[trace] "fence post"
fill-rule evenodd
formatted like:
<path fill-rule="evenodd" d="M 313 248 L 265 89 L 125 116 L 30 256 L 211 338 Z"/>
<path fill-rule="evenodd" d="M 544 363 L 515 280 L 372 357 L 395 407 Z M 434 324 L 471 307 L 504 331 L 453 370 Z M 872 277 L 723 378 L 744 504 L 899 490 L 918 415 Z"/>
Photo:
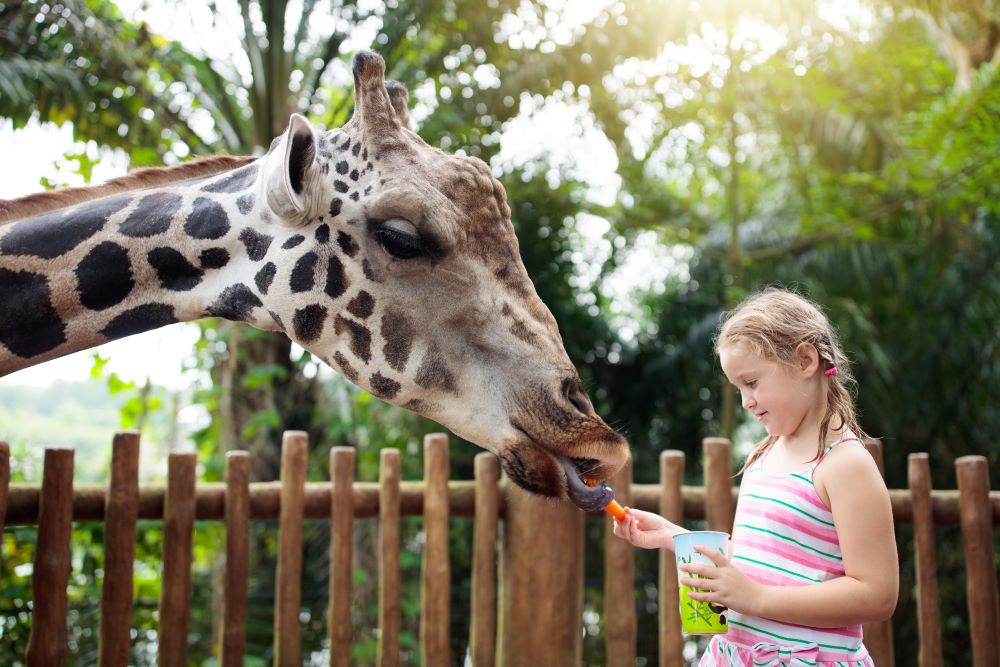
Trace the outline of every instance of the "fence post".
<path fill-rule="evenodd" d="M 735 509 L 733 493 L 731 454 L 731 445 L 729 439 L 717 437 L 705 437 L 703 441 L 706 495 L 705 514 L 709 530 L 732 533 Z"/>
<path fill-rule="evenodd" d="M 329 615 L 330 667 L 343 667 L 351 664 L 351 642 L 352 636 L 351 605 L 353 523 L 354 516 L 353 488 L 355 457 L 354 447 L 337 446 L 330 450 L 330 466 L 332 482 L 331 505 L 331 539 L 330 552 Z"/>
<path fill-rule="evenodd" d="M 939 606 L 940 602 L 936 570 L 935 535 L 931 491 L 931 478 L 928 453 L 913 453 L 908 456 L 908 478 L 912 507 L 914 534 L 914 554 L 916 575 L 919 648 L 919 667 L 942 667 L 943 663 Z"/>
<path fill-rule="evenodd" d="M 449 511 L 448 484 L 449 471 L 448 440 L 446 434 L 426 434 L 424 441 L 424 476 L 425 480 L 424 519 L 425 542 L 421 568 L 421 612 L 420 629 L 421 665 L 444 665 L 450 663 L 450 560 L 448 538 Z"/>
<path fill-rule="evenodd" d="M 184 667 L 187 663 L 187 635 L 190 607 L 192 548 L 196 501 L 196 474 L 197 454 L 193 452 L 171 452 L 168 459 L 168 480 L 164 505 L 163 530 L 164 535 L 162 583 L 159 610 L 159 632 L 158 663 L 160 667 Z"/>
<path fill-rule="evenodd" d="M 570 503 L 535 497 L 507 481 L 502 487 L 506 497 L 506 511 L 502 528 L 500 570 L 501 590 L 498 664 L 507 667 L 534 665 L 577 667 L 582 663 L 582 642 L 584 522 L 586 515 Z"/>
<path fill-rule="evenodd" d="M 304 491 L 308 457 L 308 437 L 304 431 L 286 431 L 283 436 L 282 449 L 279 533 L 279 546 L 276 581 L 274 628 L 274 666 L 279 667 L 301 667 L 301 655 L 299 618 L 301 599 L 302 540 L 304 516 Z"/>
<path fill-rule="evenodd" d="M 672 552 L 661 549 L 659 555 L 659 666 L 664 667 L 683 667 L 683 638 L 680 630 L 681 624 L 679 609 L 679 589 L 675 557 Z M 683 525 L 683 485 L 685 462 L 685 455 L 683 451 L 675 450 L 665 450 L 660 454 L 660 514 L 677 525 Z"/>
<path fill-rule="evenodd" d="M 881 667 L 895 667 L 891 618 L 880 621 L 863 624 L 863 630 L 865 643 L 875 663 Z M 867 440 L 864 445 L 875 461 L 880 473 L 884 479 L 884 462 L 881 442 L 877 440 Z M 895 536 L 895 522 L 893 526 Z"/>
<path fill-rule="evenodd" d="M 26 656 L 27 667 L 45 667 L 67 664 L 67 588 L 71 565 L 71 545 L 74 449 L 52 448 L 45 451 L 41 496 L 39 504 L 37 547 L 32 578 L 33 615 Z"/>
<path fill-rule="evenodd" d="M 220 663 L 221 667 L 243 667 L 245 653 L 245 628 L 249 575 L 249 543 L 250 509 L 249 484 L 251 469 L 251 460 L 248 452 L 244 450 L 231 450 L 226 453 L 225 531 L 226 535 L 225 583 L 221 628 L 222 633 Z"/>
<path fill-rule="evenodd" d="M 3 556 L 3 542 L 2 537 L 6 516 L 10 475 L 10 456 L 9 443 L 0 440 L 0 564 L 2 564 Z"/>
<path fill-rule="evenodd" d="M 604 602 L 605 606 L 604 623 L 607 663 L 608 667 L 633 667 L 635 663 L 637 626 L 635 608 L 634 580 L 635 576 L 635 548 L 627 542 L 613 536 L 613 518 L 604 514 L 601 519 L 605 526 L 604 537 Z M 610 480 L 617 501 L 626 507 L 632 503 L 631 492 L 632 466 L 631 461 Z"/>
<path fill-rule="evenodd" d="M 994 560 L 992 520 L 992 509 L 989 499 L 989 471 L 987 459 L 982 456 L 965 456 L 955 460 L 960 504 L 960 516 L 967 566 L 967 596 L 974 667 L 995 667 L 1000 664 L 1000 613 L 998 606 L 997 581 Z"/>
<path fill-rule="evenodd" d="M 497 584 L 496 571 L 499 497 L 498 484 L 500 471 L 498 458 L 490 452 L 481 452 L 474 458 L 475 492 L 475 507 L 472 566 L 472 615 L 470 632 L 471 638 L 471 655 L 473 667 L 494 667 L 496 654 Z"/>
<path fill-rule="evenodd" d="M 98 650 L 98 662 L 102 667 L 127 666 L 130 654 L 133 593 L 133 568 L 138 500 L 139 434 L 134 432 L 116 434 L 113 440 L 110 488 L 107 495 L 105 519 L 106 527 L 104 552 L 105 559 L 100 619 L 100 630 Z"/>
<path fill-rule="evenodd" d="M 380 667 L 396 667 L 400 662 L 401 597 L 400 549 L 400 490 L 401 466 L 399 449 L 385 448 L 380 451 L 379 532 L 379 600 L 378 609 L 380 630 L 377 647 L 376 664 Z"/>

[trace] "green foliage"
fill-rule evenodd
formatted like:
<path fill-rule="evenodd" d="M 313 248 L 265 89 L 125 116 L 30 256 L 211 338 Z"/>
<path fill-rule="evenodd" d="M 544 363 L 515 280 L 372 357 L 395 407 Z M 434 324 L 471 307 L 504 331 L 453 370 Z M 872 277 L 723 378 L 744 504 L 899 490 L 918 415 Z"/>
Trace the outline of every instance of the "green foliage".
<path fill-rule="evenodd" d="M 45 388 L 21 387 L 0 387 L 0 439 L 11 444 L 12 481 L 40 483 L 42 474 L 43 446 L 71 447 L 75 450 L 76 480 L 82 482 L 105 481 L 112 436 L 119 427 L 118 417 L 121 401 L 112 397 L 102 383 L 93 381 L 86 383 L 59 382 Z"/>
<path fill-rule="evenodd" d="M 208 143 L 185 123 L 180 110 L 166 99 L 165 93 L 177 80 L 190 56 L 140 24 L 125 21 L 116 5 L 109 0 L 64 0 L 56 4 L 29 0 L 0 5 L 0 82 L 0 116 L 13 119 L 15 127 L 20 127 L 34 114 L 42 121 L 73 122 L 77 140 L 94 140 L 103 145 L 127 147 L 134 166 L 159 164 L 177 140 L 198 151 Z"/>

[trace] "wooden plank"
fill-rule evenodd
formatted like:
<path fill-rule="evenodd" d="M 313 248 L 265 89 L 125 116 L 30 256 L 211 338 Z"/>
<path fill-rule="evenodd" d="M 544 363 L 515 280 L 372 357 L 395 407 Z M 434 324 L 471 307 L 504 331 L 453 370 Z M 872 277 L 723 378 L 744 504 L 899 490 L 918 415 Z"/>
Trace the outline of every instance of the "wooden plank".
<path fill-rule="evenodd" d="M 281 500 L 279 526 L 279 547 L 276 582 L 274 632 L 274 667 L 301 667 L 301 658 L 300 629 L 299 619 L 301 599 L 302 543 L 304 515 L 304 488 L 308 459 L 308 445 L 307 434 L 302 431 L 286 431 L 283 436 L 281 474 Z"/>
<path fill-rule="evenodd" d="M 8 504 L 8 492 L 10 481 L 10 448 L 7 442 L 0 440 L 0 563 L 2 563 L 3 553 L 3 542 L 2 535 L 5 524 Z"/>
<path fill-rule="evenodd" d="M 168 478 L 163 521 L 164 540 L 163 555 L 163 574 L 159 608 L 158 667 L 185 667 L 187 663 L 187 636 L 190 608 L 192 548 L 195 514 L 195 489 L 197 456 L 196 452 L 171 452 L 168 459 Z"/>
<path fill-rule="evenodd" d="M 51 448 L 45 450 L 37 542 L 32 579 L 33 603 L 32 623 L 26 655 L 26 664 L 30 667 L 47 667 L 67 664 L 67 588 L 71 567 L 71 532 L 72 528 L 71 509 L 73 478 L 74 450 L 66 448 Z"/>
<path fill-rule="evenodd" d="M 703 443 L 706 496 L 705 516 L 709 530 L 732 533 L 735 509 L 731 455 L 731 445 L 728 439 L 715 437 L 703 438 Z"/>
<path fill-rule="evenodd" d="M 424 521 L 425 541 L 421 569 L 421 610 L 420 629 L 421 665 L 450 665 L 450 561 L 448 537 L 449 507 L 448 491 L 449 461 L 447 435 L 438 433 L 424 436 L 424 471 L 425 485 Z"/>
<path fill-rule="evenodd" d="M 503 538 L 500 543 L 500 604 L 498 664 L 513 666 L 578 667 L 584 662 L 582 656 L 584 569 L 584 529 L 586 515 L 569 502 L 555 502 L 551 499 L 533 496 L 508 481 L 500 486 L 507 499 L 507 510 L 503 525 Z"/>
<path fill-rule="evenodd" d="M 231 450 L 226 453 L 226 496 L 225 500 L 226 554 L 224 581 L 224 598 L 221 623 L 220 660 L 221 667 L 242 667 L 244 663 L 249 571 L 249 543 L 250 523 L 249 500 L 249 483 L 251 476 L 251 458 L 246 450 Z"/>
<path fill-rule="evenodd" d="M 605 532 L 604 537 L 604 593 L 605 607 L 604 622 L 606 653 L 606 664 L 610 667 L 631 667 L 635 665 L 637 623 L 636 618 L 634 585 L 635 573 L 635 548 L 627 542 L 613 536 L 613 519 L 604 513 Z M 631 488 L 632 466 L 630 461 L 609 481 L 619 503 L 625 506 L 631 505 Z"/>
<path fill-rule="evenodd" d="M 399 450 L 387 448 L 380 451 L 379 547 L 379 597 L 378 626 L 380 630 L 377 647 L 376 664 L 380 667 L 397 667 L 400 663 L 401 596 L 400 547 L 400 495 L 401 463 Z"/>
<path fill-rule="evenodd" d="M 37 525 L 40 487 L 36 484 L 11 483 L 8 495 L 6 525 Z M 73 517 L 74 522 L 103 521 L 107 492 L 107 484 L 79 484 L 74 486 Z M 275 520 L 279 519 L 281 482 L 255 482 L 250 485 L 251 520 Z M 224 520 L 225 483 L 199 483 L 197 493 L 196 520 Z M 935 526 L 960 526 L 958 490 L 932 490 L 931 500 Z M 309 482 L 305 486 L 304 519 L 330 519 L 330 482 Z M 475 508 L 475 486 L 474 481 L 449 481 L 449 505 L 452 517 L 473 517 Z M 379 513 L 379 484 L 375 482 L 355 482 L 354 487 L 355 518 L 377 517 Z M 165 487 L 158 483 L 140 487 L 138 519 L 162 519 Z M 403 481 L 400 486 L 401 516 L 422 516 L 424 501 L 423 483 L 418 481 Z M 689 520 L 705 519 L 705 487 L 684 485 L 682 491 L 684 517 Z M 656 512 L 660 504 L 661 489 L 659 484 L 632 484 L 633 507 Z M 894 521 L 898 524 L 912 523 L 911 497 L 908 489 L 889 489 Z M 991 491 L 988 500 L 993 522 L 1000 525 L 1000 491 Z M 500 516 L 506 515 L 506 495 L 500 494 Z M 733 507 L 739 490 L 733 487 Z"/>
<path fill-rule="evenodd" d="M 348 667 L 351 663 L 351 642 L 352 638 L 351 605 L 353 520 L 353 497 L 352 488 L 354 480 L 355 448 L 338 446 L 330 450 L 330 467 L 333 486 L 331 497 L 331 513 L 332 517 L 330 554 L 329 611 L 330 665 L 334 667 Z"/>
<path fill-rule="evenodd" d="M 105 542 L 98 661 L 102 667 L 127 666 L 130 654 L 133 595 L 133 569 L 139 488 L 138 478 L 140 437 L 138 432 L 117 433 L 113 438 L 110 487 L 107 498 Z"/>
<path fill-rule="evenodd" d="M 931 477 L 928 453 L 913 453 L 908 456 L 908 483 L 912 499 L 913 513 L 915 568 L 919 646 L 918 660 L 919 667 L 943 667 L 940 615 L 940 601 L 937 577 L 934 527 L 931 502 Z"/>
<path fill-rule="evenodd" d="M 966 456 L 956 459 L 955 464 L 961 505 L 962 529 L 967 568 L 967 598 L 973 662 L 974 667 L 995 667 L 1000 664 L 1000 611 L 998 607 L 997 579 L 994 559 L 992 522 L 986 501 L 989 491 L 989 468 L 987 459 L 982 456 Z"/>
<path fill-rule="evenodd" d="M 681 624 L 679 609 L 679 587 L 674 552 L 662 548 L 659 552 L 659 666 L 664 667 L 684 667 L 683 652 L 684 641 L 680 630 Z M 685 464 L 685 453 L 678 450 L 665 450 L 660 454 L 660 505 L 657 511 L 661 516 L 678 525 L 684 524 L 682 488 Z"/>
<path fill-rule="evenodd" d="M 473 667 L 494 667 L 496 658 L 497 586 L 496 568 L 497 554 L 499 493 L 498 485 L 500 472 L 499 460 L 493 453 L 481 452 L 474 458 L 474 471 L 476 486 L 476 505 L 474 523 L 471 586 L 471 608 L 470 649 Z"/>
<path fill-rule="evenodd" d="M 7 525 L 37 525 L 40 487 L 36 484 L 10 484 Z M 74 487 L 74 522 L 103 521 L 107 494 L 107 484 L 79 484 Z M 250 516 L 252 520 L 278 520 L 280 516 L 281 485 L 279 481 L 266 482 L 254 482 L 250 484 Z M 198 483 L 196 507 L 196 521 L 224 520 L 226 485 L 221 482 Z M 304 519 L 329 519 L 331 515 L 331 483 L 327 481 L 305 483 Z M 452 516 L 473 517 L 475 509 L 475 483 L 470 480 L 449 481 L 449 505 Z M 373 518 L 379 516 L 379 484 L 375 482 L 355 482 L 353 494 L 355 518 Z M 138 519 L 162 519 L 165 494 L 165 484 L 147 484 L 140 488 Z M 400 486 L 400 507 L 402 516 L 422 516 L 424 504 L 424 481 L 401 481 Z M 502 494 L 500 498 L 502 513 L 504 500 Z"/>
<path fill-rule="evenodd" d="M 874 662 L 881 667 L 894 667 L 894 651 L 893 646 L 892 623 L 891 618 L 881 621 L 863 624 L 864 641 Z M 880 474 L 884 477 L 884 463 L 882 445 L 878 440 L 869 440 L 864 443 L 866 448 L 873 457 L 878 467 Z"/>

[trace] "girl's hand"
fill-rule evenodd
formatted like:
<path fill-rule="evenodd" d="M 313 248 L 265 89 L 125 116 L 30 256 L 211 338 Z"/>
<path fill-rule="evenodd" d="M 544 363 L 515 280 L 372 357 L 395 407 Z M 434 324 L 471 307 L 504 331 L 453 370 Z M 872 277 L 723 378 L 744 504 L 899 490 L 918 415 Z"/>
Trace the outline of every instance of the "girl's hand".
<path fill-rule="evenodd" d="M 626 517 L 620 521 L 614 521 L 613 531 L 615 536 L 624 539 L 633 545 L 642 548 L 666 548 L 673 549 L 673 535 L 679 532 L 683 532 L 683 529 L 654 513 L 642 511 L 632 508 L 626 508 Z"/>
<path fill-rule="evenodd" d="M 741 613 L 753 614 L 754 605 L 760 600 L 764 587 L 746 576 L 736 568 L 726 556 L 717 551 L 697 544 L 695 550 L 711 559 L 714 565 L 700 564 L 684 564 L 679 569 L 685 573 L 699 575 L 704 578 L 695 578 L 687 577 L 680 580 L 681 584 L 704 591 L 698 592 L 692 590 L 689 594 L 692 599 L 719 604 Z"/>

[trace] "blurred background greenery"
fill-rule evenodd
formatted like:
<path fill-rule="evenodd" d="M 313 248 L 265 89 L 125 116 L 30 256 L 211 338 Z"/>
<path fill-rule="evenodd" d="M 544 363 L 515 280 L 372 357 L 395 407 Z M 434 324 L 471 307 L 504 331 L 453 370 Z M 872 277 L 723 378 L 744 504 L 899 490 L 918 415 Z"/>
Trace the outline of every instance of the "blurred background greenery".
<path fill-rule="evenodd" d="M 905 488 L 907 454 L 929 452 L 936 488 L 955 488 L 953 458 L 974 453 L 989 457 L 993 489 L 1000 483 L 996 434 L 1000 432 L 1000 81 L 1000 10 L 988 0 L 690 0 L 429 0 L 359 1 L 211 0 L 198 6 L 173 0 L 0 0 L 0 127 L 9 139 L 26 126 L 71 127 L 72 142 L 56 171 L 39 175 L 38 188 L 88 180 L 102 163 L 118 161 L 131 167 L 170 164 L 193 155 L 260 153 L 297 110 L 328 129 L 345 123 L 353 109 L 349 59 L 358 48 L 376 49 L 387 61 L 387 76 L 407 83 L 419 132 L 432 145 L 486 159 L 507 189 L 526 267 L 555 317 L 599 412 L 632 441 L 637 483 L 656 482 L 658 452 L 669 447 L 687 451 L 691 481 L 700 481 L 700 438 L 719 434 L 733 438 L 739 457 L 760 434 L 743 417 L 712 356 L 712 337 L 721 312 L 749 292 L 773 283 L 798 289 L 826 307 L 856 365 L 863 426 L 884 442 L 889 487 Z M 326 480 L 330 446 L 356 446 L 359 479 L 376 480 L 381 447 L 403 449 L 404 479 L 421 477 L 420 437 L 440 427 L 360 393 L 284 338 L 220 321 L 198 322 L 195 345 L 175 363 L 196 379 L 181 389 L 122 377 L 97 353 L 88 377 L 31 391 L 10 378 L 0 385 L 0 437 L 12 443 L 14 481 L 39 481 L 42 444 L 76 446 L 78 481 L 105 481 L 112 433 L 119 426 L 143 431 L 143 480 L 163 479 L 167 451 L 196 447 L 204 480 L 221 480 L 225 450 L 244 447 L 253 453 L 255 480 L 276 479 L 282 429 L 305 429 L 311 436 L 310 480 Z M 0 664 L 20 664 L 28 634 L 33 529 L 6 529 L 0 584 Z M 95 663 L 103 528 L 85 523 L 75 528 L 70 628 L 74 665 Z M 956 528 L 937 532 L 944 652 L 948 664 L 970 663 L 961 541 Z M 211 666 L 222 530 L 208 524 L 197 527 L 190 663 Z M 271 661 L 275 524 L 254 524 L 247 665 Z M 303 588 L 304 656 L 324 665 L 329 532 L 324 522 L 308 522 Z M 134 664 L 154 664 L 160 529 L 143 523 L 137 546 Z M 356 535 L 355 581 L 355 663 L 374 664 L 377 590 L 373 520 L 361 520 Z M 456 665 L 467 656 L 470 521 L 452 521 L 452 644 Z M 585 664 L 603 665 L 600 521 L 588 523 Z M 903 584 L 894 626 L 897 665 L 917 664 L 911 530 L 899 528 Z M 404 663 L 417 664 L 420 521 L 404 521 Z M 655 554 L 639 553 L 636 581 L 639 665 L 656 662 Z M 471 479 L 475 447 L 455 440 L 451 478 Z"/>

